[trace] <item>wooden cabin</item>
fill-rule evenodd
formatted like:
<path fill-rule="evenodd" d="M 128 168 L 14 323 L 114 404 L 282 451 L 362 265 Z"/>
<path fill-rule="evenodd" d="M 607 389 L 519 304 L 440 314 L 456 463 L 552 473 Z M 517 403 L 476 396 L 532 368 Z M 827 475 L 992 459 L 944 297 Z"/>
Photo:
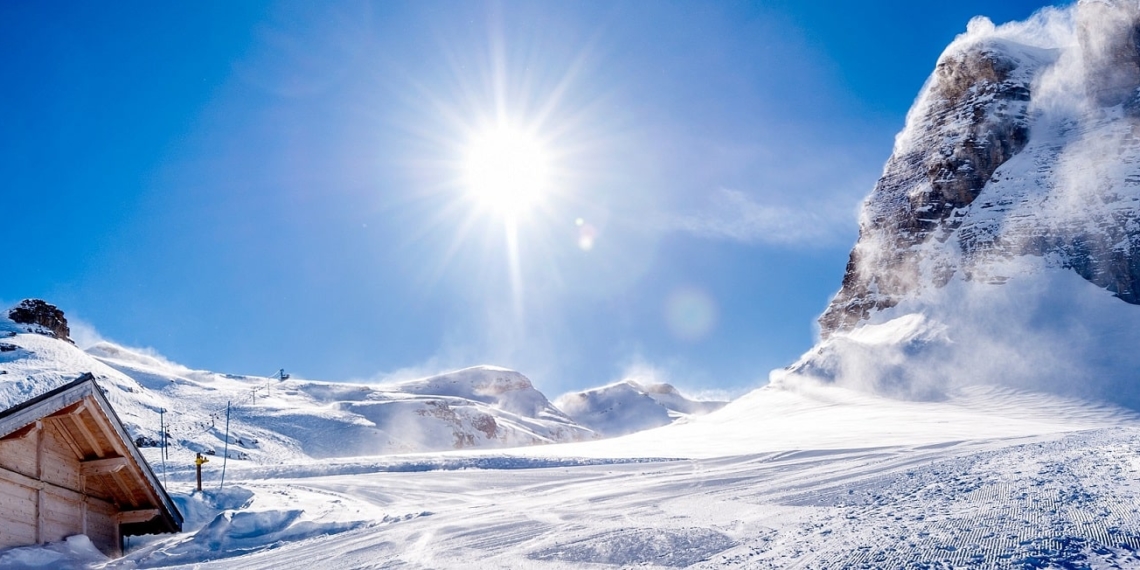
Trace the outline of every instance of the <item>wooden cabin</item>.
<path fill-rule="evenodd" d="M 77 380 L 0 413 L 0 548 L 56 542 L 77 534 L 86 534 L 100 550 L 110 556 L 121 555 L 123 536 L 181 531 L 182 516 L 131 439 L 91 375 L 85 374 Z"/>

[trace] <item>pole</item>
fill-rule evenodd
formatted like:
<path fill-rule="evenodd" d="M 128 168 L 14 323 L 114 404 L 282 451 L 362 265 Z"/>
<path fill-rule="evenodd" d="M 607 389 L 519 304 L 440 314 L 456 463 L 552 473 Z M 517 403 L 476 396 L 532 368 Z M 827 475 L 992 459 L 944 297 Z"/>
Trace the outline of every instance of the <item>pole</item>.
<path fill-rule="evenodd" d="M 164 424 L 164 416 L 165 408 L 159 408 L 160 420 L 160 435 L 161 439 L 160 454 L 162 459 L 163 477 L 163 485 L 168 487 L 167 478 L 166 461 L 167 457 L 166 446 L 166 432 Z"/>
<path fill-rule="evenodd" d="M 208 462 L 208 459 L 202 456 L 200 452 L 196 454 L 195 462 L 196 470 L 197 491 L 202 493 L 202 473 L 201 469 L 202 464 Z"/>
<path fill-rule="evenodd" d="M 227 400 L 226 417 L 226 430 L 224 447 L 223 466 L 219 486 L 219 491 L 222 490 L 224 483 L 225 473 L 228 456 L 229 429 L 230 409 L 230 402 Z"/>

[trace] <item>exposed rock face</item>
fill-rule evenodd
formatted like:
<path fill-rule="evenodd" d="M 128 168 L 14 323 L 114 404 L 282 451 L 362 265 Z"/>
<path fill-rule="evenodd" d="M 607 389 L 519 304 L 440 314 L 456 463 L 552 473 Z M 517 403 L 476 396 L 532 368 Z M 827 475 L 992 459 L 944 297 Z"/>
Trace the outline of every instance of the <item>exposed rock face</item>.
<path fill-rule="evenodd" d="M 978 20 L 946 50 L 910 114 L 882 176 L 863 206 L 858 243 L 852 251 L 841 288 L 819 321 L 823 337 L 865 321 L 870 315 L 930 288 L 943 288 L 954 276 L 1000 283 L 1009 277 L 1001 264 L 1019 256 L 1038 256 L 1053 266 L 1069 268 L 1128 303 L 1140 304 L 1140 75 L 1140 10 L 1133 1 L 1080 1 L 1065 41 L 1053 46 L 1037 40 L 1033 33 L 994 27 L 988 21 Z"/>
<path fill-rule="evenodd" d="M 55 306 L 39 299 L 26 299 L 9 311 L 8 316 L 15 323 L 32 325 L 42 330 L 34 330 L 34 332 L 43 332 L 65 341 L 72 342 L 69 337 L 70 331 L 68 324 L 63 312 Z"/>

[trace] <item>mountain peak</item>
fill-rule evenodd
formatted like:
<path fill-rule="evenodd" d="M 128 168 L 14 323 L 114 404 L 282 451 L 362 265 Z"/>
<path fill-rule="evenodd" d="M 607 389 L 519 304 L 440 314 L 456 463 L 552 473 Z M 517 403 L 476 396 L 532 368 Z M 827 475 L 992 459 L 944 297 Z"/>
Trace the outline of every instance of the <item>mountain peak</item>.
<path fill-rule="evenodd" d="M 67 320 L 61 309 L 40 299 L 25 299 L 8 311 L 8 318 L 15 323 L 29 325 L 28 331 L 47 335 L 74 344 L 69 337 L 70 331 Z"/>
<path fill-rule="evenodd" d="M 911 111 L 883 173 L 862 209 L 859 240 L 851 252 L 842 286 L 819 321 L 823 338 L 866 322 L 872 314 L 944 286 L 955 277 L 997 284 L 1011 278 L 1017 258 L 1038 257 L 1048 266 L 1071 270 L 1129 303 L 1140 304 L 1140 166 L 1140 140 L 1132 126 L 1140 117 L 1140 12 L 1133 2 L 1086 1 L 1073 8 L 1072 18 L 1057 10 L 1043 12 L 1029 22 L 995 26 L 975 23 L 945 51 Z"/>

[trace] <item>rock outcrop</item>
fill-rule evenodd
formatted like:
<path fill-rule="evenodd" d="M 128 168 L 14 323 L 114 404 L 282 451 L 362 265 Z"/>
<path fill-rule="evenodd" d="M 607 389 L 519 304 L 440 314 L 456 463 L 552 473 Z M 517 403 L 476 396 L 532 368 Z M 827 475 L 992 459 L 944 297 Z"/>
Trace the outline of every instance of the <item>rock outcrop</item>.
<path fill-rule="evenodd" d="M 55 306 L 39 299 L 26 299 L 8 311 L 8 318 L 14 322 L 19 324 L 32 325 L 28 329 L 32 332 L 43 333 L 68 342 L 72 342 L 69 337 L 70 331 L 64 312 Z"/>
<path fill-rule="evenodd" d="M 819 320 L 823 337 L 851 328 L 875 314 L 925 290 L 943 288 L 953 277 L 999 283 L 1009 278 L 1009 260 L 1033 255 L 1051 266 L 1068 268 L 1127 302 L 1140 305 L 1140 67 L 1140 10 L 1133 1 L 1085 0 L 1075 5 L 1072 19 L 1057 11 L 1039 14 L 1035 23 L 997 28 L 980 18 L 945 51 L 910 113 L 882 176 L 863 206 L 859 240 L 851 253 L 841 288 Z"/>

